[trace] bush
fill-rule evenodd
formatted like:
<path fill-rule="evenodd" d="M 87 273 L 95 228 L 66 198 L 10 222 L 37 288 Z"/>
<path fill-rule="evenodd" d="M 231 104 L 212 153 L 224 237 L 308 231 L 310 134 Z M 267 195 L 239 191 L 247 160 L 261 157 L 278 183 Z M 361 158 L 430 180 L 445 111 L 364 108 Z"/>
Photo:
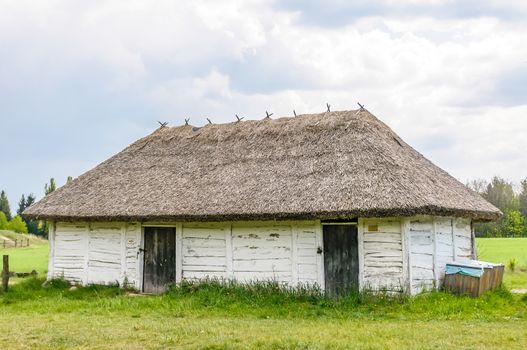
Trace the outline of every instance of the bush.
<path fill-rule="evenodd" d="M 9 223 L 4 212 L 0 211 L 0 230 L 5 230 L 9 229 Z"/>
<path fill-rule="evenodd" d="M 507 266 L 511 272 L 514 272 L 517 264 L 517 262 L 515 258 L 511 258 L 511 260 L 510 258 L 507 264 Z"/>
<path fill-rule="evenodd" d="M 13 217 L 13 218 L 9 223 L 9 229 L 18 233 L 28 233 L 28 230 L 26 224 L 21 217 L 17 215 L 18 216 Z"/>

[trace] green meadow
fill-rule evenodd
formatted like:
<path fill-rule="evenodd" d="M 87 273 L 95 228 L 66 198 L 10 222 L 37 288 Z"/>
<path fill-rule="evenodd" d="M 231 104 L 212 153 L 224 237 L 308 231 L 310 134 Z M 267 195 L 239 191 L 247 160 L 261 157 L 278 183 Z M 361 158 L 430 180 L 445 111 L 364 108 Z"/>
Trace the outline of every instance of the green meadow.
<path fill-rule="evenodd" d="M 272 283 L 263 283 L 247 286 L 211 282 L 200 284 L 185 283 L 160 296 L 142 296 L 110 286 L 97 286 L 70 288 L 62 281 L 53 281 L 43 288 L 48 249 L 45 241 L 36 242 L 27 248 L 0 249 L 0 253 L 9 253 L 12 271 L 28 272 L 34 269 L 39 272 L 39 277 L 15 280 L 8 293 L 0 293 L 0 328 L 6 336 L 0 337 L 0 349 L 108 349 L 248 349 L 410 349 L 454 348 L 459 349 L 527 349 L 527 295 L 510 293 L 509 288 L 527 288 L 525 275 L 527 239 L 478 239 L 477 245 L 480 259 L 508 263 L 512 258 L 516 259 L 515 271 L 506 270 L 505 288 L 490 292 L 477 299 L 434 292 L 412 297 L 353 293 L 338 300 L 329 299 L 311 288 L 288 290 Z"/>
<path fill-rule="evenodd" d="M 486 261 L 503 263 L 506 267 L 504 278 L 504 282 L 507 288 L 516 289 L 527 289 L 527 238 L 478 238 L 476 244 L 479 259 Z M 514 270 L 511 270 L 511 260 L 515 265 Z"/>

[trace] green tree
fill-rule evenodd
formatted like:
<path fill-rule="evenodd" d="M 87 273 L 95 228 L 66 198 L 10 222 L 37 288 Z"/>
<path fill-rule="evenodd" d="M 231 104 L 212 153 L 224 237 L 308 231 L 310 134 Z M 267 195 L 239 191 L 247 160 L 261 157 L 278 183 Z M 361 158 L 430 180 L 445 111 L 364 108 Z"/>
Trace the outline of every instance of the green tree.
<path fill-rule="evenodd" d="M 18 206 L 19 206 L 17 211 L 17 215 L 21 216 L 26 207 L 26 199 L 24 194 L 22 194 L 21 198 L 18 204 Z"/>
<path fill-rule="evenodd" d="M 487 195 L 486 194 L 488 184 L 490 183 L 486 180 L 482 179 L 475 179 L 477 180 L 473 180 L 466 183 L 466 186 L 476 192 L 483 196 Z"/>
<path fill-rule="evenodd" d="M 26 201 L 26 208 L 30 206 L 35 203 L 36 199 L 35 195 L 32 193 L 31 193 L 27 196 Z"/>
<path fill-rule="evenodd" d="M 49 226 L 47 222 L 45 221 L 39 221 L 38 224 L 38 234 L 43 236 L 48 237 L 49 231 Z M 44 190 L 46 196 L 55 191 L 57 186 L 55 181 L 54 178 L 50 178 L 49 184 L 46 183 L 44 188 L 45 192 Z"/>
<path fill-rule="evenodd" d="M 482 194 L 484 198 L 501 210 L 504 213 L 511 210 L 519 210 L 519 206 L 520 208 L 518 197 L 514 191 L 512 183 L 507 181 L 502 178 L 495 176 L 487 186 L 486 192 Z"/>
<path fill-rule="evenodd" d="M 68 184 L 72 182 L 73 180 L 72 176 L 68 176 L 66 182 Z"/>
<path fill-rule="evenodd" d="M 25 222 L 28 229 L 28 232 L 37 235 L 39 234 L 38 226 L 38 222 L 34 220 L 26 218 L 23 214 L 24 210 L 30 206 L 35 203 L 36 199 L 34 194 L 30 193 L 26 198 L 23 194 L 19 203 L 19 208 L 17 211 L 18 215 L 21 216 L 24 221 Z"/>
<path fill-rule="evenodd" d="M 480 223 L 476 223 L 474 227 L 477 236 L 501 237 L 524 235 L 520 231 L 527 233 L 527 220 L 522 217 L 522 214 L 527 213 L 527 179 L 521 182 L 522 190 L 519 195 L 515 193 L 513 184 L 499 177 L 495 176 L 488 182 L 484 180 L 473 180 L 466 185 L 477 192 L 504 213 L 504 216 L 496 222 Z"/>
<path fill-rule="evenodd" d="M 46 182 L 45 187 L 45 195 L 47 195 L 56 190 L 56 183 L 54 179 L 55 178 L 50 178 L 50 181 L 48 185 Z"/>
<path fill-rule="evenodd" d="M 0 193 L 0 211 L 4 213 L 7 219 L 7 220 L 11 220 L 12 216 L 11 215 L 11 211 L 8 199 L 6 194 L 4 190 L 3 189 Z"/>
<path fill-rule="evenodd" d="M 518 210 L 512 210 L 507 212 L 506 212 L 504 216 L 502 221 L 502 225 L 504 236 L 511 237 L 520 237 L 523 235 L 524 227 L 524 220 L 521 214 Z"/>
<path fill-rule="evenodd" d="M 9 228 L 9 223 L 4 212 L 0 211 L 0 230 L 8 230 Z"/>
<path fill-rule="evenodd" d="M 519 208 L 522 215 L 527 218 L 527 178 L 526 178 L 520 183 L 521 187 L 521 190 L 519 196 Z"/>
<path fill-rule="evenodd" d="M 28 229 L 25 222 L 23 220 L 20 216 L 16 215 L 9 223 L 9 229 L 18 233 L 28 233 Z"/>

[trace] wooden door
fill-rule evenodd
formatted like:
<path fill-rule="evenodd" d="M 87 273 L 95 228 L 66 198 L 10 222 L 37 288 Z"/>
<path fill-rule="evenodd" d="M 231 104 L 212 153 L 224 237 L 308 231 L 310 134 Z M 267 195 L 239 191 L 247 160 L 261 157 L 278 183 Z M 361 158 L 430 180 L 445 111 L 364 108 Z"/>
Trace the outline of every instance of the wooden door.
<path fill-rule="evenodd" d="M 175 283 L 176 269 L 176 241 L 175 228 L 157 227 L 144 227 L 144 258 L 143 281 L 143 292 L 148 293 L 163 293 L 171 283 Z"/>
<path fill-rule="evenodd" d="M 355 288 L 358 288 L 359 267 L 358 250 L 358 231 L 356 225 L 323 225 L 324 258 L 325 284 L 326 293 L 332 296 L 336 296 L 344 294 Z"/>

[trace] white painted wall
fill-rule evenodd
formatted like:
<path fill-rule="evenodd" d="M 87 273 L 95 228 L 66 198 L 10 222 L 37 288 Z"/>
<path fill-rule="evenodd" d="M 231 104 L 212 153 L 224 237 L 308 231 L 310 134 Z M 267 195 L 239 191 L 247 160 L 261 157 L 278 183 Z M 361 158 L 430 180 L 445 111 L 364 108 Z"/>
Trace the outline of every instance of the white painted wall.
<path fill-rule="evenodd" d="M 434 224 L 432 218 L 416 219 L 410 220 L 409 229 L 407 233 L 409 241 L 410 266 L 412 278 L 410 282 L 412 291 L 417 291 L 423 289 L 431 289 L 436 285 L 435 278 L 435 268 L 434 263 L 435 249 L 434 247 L 435 243 Z"/>
<path fill-rule="evenodd" d="M 405 265 L 403 255 L 403 237 L 401 227 L 401 220 L 397 218 L 388 218 L 384 219 L 365 219 L 358 221 L 362 228 L 357 231 L 363 236 L 358 243 L 362 245 L 358 252 L 362 254 L 361 273 L 362 280 L 361 287 L 368 289 L 379 290 L 400 291 L 404 290 L 406 283 Z"/>
<path fill-rule="evenodd" d="M 86 244 L 87 224 L 60 224 L 55 225 L 52 244 L 53 260 L 50 265 L 51 269 L 49 272 L 51 278 L 64 278 L 71 281 L 83 283 L 85 279 Z"/>
<path fill-rule="evenodd" d="M 322 238 L 321 226 L 318 224 L 300 224 L 293 227 L 293 235 L 292 239 L 293 245 L 293 261 L 297 268 L 297 275 L 292 277 L 294 281 L 304 284 L 317 284 L 323 288 L 324 286 L 323 256 L 317 253 L 318 247 L 322 248 L 323 243 Z"/>
<path fill-rule="evenodd" d="M 140 223 L 131 223 L 123 226 L 125 234 L 124 237 L 125 240 L 124 245 L 125 248 L 124 253 L 124 266 L 121 266 L 123 284 L 126 281 L 127 286 L 139 289 L 140 287 L 140 278 L 142 270 L 139 265 L 139 256 L 140 254 L 139 249 L 141 241 L 141 236 L 142 232 Z"/>
<path fill-rule="evenodd" d="M 456 257 L 454 253 L 453 244 L 453 228 L 454 218 L 435 217 L 436 253 L 436 262 L 438 266 L 436 276 L 439 281 L 440 286 L 444 278 L 445 273 L 445 269 L 446 263 L 454 261 Z"/>
<path fill-rule="evenodd" d="M 440 287 L 444 276 L 446 263 L 453 261 L 466 261 L 471 259 L 472 253 L 471 220 L 462 218 L 423 216 L 404 219 L 405 234 L 408 242 L 408 251 L 409 281 L 412 294 L 416 294 L 422 291 Z"/>
<path fill-rule="evenodd" d="M 243 281 L 266 280 L 275 280 L 288 283 L 294 282 L 292 277 L 293 273 L 292 258 L 292 225 L 278 224 L 273 225 L 261 224 L 257 226 L 238 224 L 233 224 L 232 231 L 232 242 L 233 276 L 236 280 Z"/>
<path fill-rule="evenodd" d="M 176 281 L 184 279 L 223 278 L 247 281 L 272 279 L 292 285 L 300 283 L 317 284 L 324 289 L 323 254 L 318 254 L 317 249 L 322 248 L 322 227 L 320 221 L 263 221 L 255 222 L 197 223 L 68 223 L 64 222 L 50 223 L 50 257 L 48 278 L 61 277 L 79 283 L 123 283 L 140 290 L 142 286 L 142 227 L 157 225 L 176 227 L 176 249 L 178 257 L 176 267 Z M 450 260 L 469 260 L 472 252 L 471 223 L 468 219 L 423 216 L 408 218 L 360 218 L 358 226 L 360 286 L 364 288 L 398 291 L 410 288 L 412 294 L 439 285 L 444 275 L 444 265 Z"/>
<path fill-rule="evenodd" d="M 294 285 L 298 282 L 323 285 L 322 256 L 317 251 L 321 241 L 320 224 L 315 222 L 245 222 L 223 223 L 183 223 L 182 228 L 183 253 L 182 276 L 186 279 L 217 278 L 235 279 L 241 282 L 263 280 L 273 280 Z"/>
<path fill-rule="evenodd" d="M 218 278 L 227 278 L 226 245 L 226 231 L 230 231 L 230 224 L 201 223 L 184 223 L 182 226 L 182 252 L 183 256 L 182 267 L 182 278 L 187 279 Z"/>
<path fill-rule="evenodd" d="M 456 218 L 453 222 L 454 241 L 455 255 L 455 261 L 463 261 L 470 260 L 472 256 L 472 245 L 471 224 L 470 220 L 460 218 Z"/>
<path fill-rule="evenodd" d="M 140 225 L 136 223 L 86 223 L 78 222 L 74 223 L 58 222 L 52 225 L 52 233 L 50 237 L 50 261 L 48 267 L 48 278 L 64 278 L 75 283 L 90 284 L 103 284 L 118 283 L 122 285 L 126 282 L 130 286 L 136 288 L 140 287 L 138 251 L 141 235 Z"/>
<path fill-rule="evenodd" d="M 86 251 L 88 258 L 86 283 L 88 284 L 121 283 L 121 269 L 122 259 L 121 254 L 124 249 L 121 238 L 122 234 L 121 225 L 117 224 L 100 224 L 98 223 L 89 225 L 88 234 L 88 246 Z"/>
<path fill-rule="evenodd" d="M 176 226 L 178 256 L 176 269 L 177 281 L 184 279 L 223 278 L 243 281 L 266 280 L 272 279 L 293 285 L 300 283 L 318 284 L 323 287 L 323 256 L 316 253 L 322 242 L 322 233 L 319 222 L 311 221 L 297 221 L 266 222 L 207 223 L 112 223 L 73 223 L 59 222 L 54 225 L 50 237 L 50 260 L 48 278 L 61 277 L 77 283 L 92 284 L 126 283 L 130 286 L 140 290 L 142 286 L 142 226 Z"/>

